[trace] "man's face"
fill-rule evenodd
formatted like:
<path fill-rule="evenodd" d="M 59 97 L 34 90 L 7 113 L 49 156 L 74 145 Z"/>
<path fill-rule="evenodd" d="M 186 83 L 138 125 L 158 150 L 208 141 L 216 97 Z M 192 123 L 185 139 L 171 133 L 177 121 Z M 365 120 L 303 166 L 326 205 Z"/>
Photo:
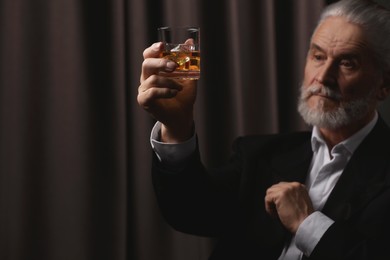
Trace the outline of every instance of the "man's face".
<path fill-rule="evenodd" d="M 379 73 L 375 68 L 373 58 L 362 30 L 359 26 L 347 22 L 342 17 L 330 17 L 321 23 L 313 35 L 309 51 L 307 57 L 299 107 L 299 111 L 304 119 L 307 123 L 321 127 L 333 129 L 348 125 L 369 116 L 375 110 L 377 101 L 376 97 L 379 86 L 383 83 Z"/>

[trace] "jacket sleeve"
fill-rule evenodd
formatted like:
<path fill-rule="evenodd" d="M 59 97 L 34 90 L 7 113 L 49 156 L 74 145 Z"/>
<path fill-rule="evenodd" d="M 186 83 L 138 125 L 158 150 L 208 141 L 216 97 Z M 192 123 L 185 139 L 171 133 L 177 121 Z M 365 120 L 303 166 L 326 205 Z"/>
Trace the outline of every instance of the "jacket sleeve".
<path fill-rule="evenodd" d="M 335 260 L 353 260 L 390 259 L 389 247 L 390 241 L 390 189 L 388 186 L 380 195 L 375 198 L 363 209 L 347 220 L 343 221 L 336 221 L 325 233 L 313 251 L 309 259 L 316 260 L 334 259 Z"/>
<path fill-rule="evenodd" d="M 184 164 L 175 166 L 168 166 L 161 163 L 155 155 L 153 155 L 152 178 L 158 204 L 165 220 L 174 228 L 179 231 L 196 235 L 215 237 L 213 236 L 220 236 L 229 222 L 234 221 L 238 206 L 237 197 L 237 190 L 228 183 L 234 183 L 237 181 L 231 179 L 239 175 L 239 162 L 235 159 L 231 160 L 228 166 L 224 167 L 222 178 L 217 181 L 216 176 L 206 170 L 200 159 L 199 150 L 197 149 Z"/>

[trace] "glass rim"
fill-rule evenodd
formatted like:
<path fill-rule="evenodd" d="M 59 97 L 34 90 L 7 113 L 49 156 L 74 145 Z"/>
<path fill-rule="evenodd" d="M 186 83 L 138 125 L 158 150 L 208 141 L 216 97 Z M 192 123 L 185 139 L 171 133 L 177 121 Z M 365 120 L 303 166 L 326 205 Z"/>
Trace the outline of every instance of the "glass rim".
<path fill-rule="evenodd" d="M 199 31 L 200 29 L 200 27 L 196 26 L 160 26 L 162 27 L 158 27 L 157 30 L 161 31 L 162 30 L 178 30 L 176 29 L 183 30 L 194 30 Z"/>

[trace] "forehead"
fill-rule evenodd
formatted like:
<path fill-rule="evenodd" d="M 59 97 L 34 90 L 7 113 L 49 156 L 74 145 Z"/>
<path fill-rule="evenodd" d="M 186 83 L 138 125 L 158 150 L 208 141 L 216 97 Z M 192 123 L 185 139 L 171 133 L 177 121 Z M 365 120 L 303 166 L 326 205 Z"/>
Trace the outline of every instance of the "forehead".
<path fill-rule="evenodd" d="M 321 23 L 317 28 L 314 33 L 311 41 L 312 45 L 318 46 L 330 53 L 336 54 L 339 52 L 368 52 L 368 45 L 363 29 L 358 25 L 348 22 L 345 18 L 339 17 L 330 17 L 321 22 Z"/>

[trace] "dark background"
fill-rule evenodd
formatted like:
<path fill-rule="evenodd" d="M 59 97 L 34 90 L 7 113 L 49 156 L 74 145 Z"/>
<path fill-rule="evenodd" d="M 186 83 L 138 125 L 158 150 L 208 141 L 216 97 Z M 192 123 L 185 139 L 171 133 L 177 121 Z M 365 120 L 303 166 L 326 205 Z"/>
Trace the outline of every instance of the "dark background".
<path fill-rule="evenodd" d="M 149 141 L 150 130 L 154 122 L 137 104 L 136 100 L 143 50 L 157 40 L 156 28 L 165 25 L 192 25 L 202 27 L 202 75 L 198 85 L 198 98 L 196 106 L 196 126 L 204 161 L 209 166 L 221 164 L 229 156 L 231 142 L 239 135 L 283 132 L 307 129 L 296 111 L 296 101 L 302 75 L 308 41 L 319 14 L 326 2 L 321 0 L 228 0 L 224 1 L 190 0 L 81 0 L 1 0 L 0 6 L 0 260 L 77 260 L 81 259 L 194 260 L 207 259 L 213 240 L 174 232 L 163 220 L 156 205 L 150 179 L 151 151 Z M 382 109 L 384 117 L 390 119 L 388 101 Z"/>

